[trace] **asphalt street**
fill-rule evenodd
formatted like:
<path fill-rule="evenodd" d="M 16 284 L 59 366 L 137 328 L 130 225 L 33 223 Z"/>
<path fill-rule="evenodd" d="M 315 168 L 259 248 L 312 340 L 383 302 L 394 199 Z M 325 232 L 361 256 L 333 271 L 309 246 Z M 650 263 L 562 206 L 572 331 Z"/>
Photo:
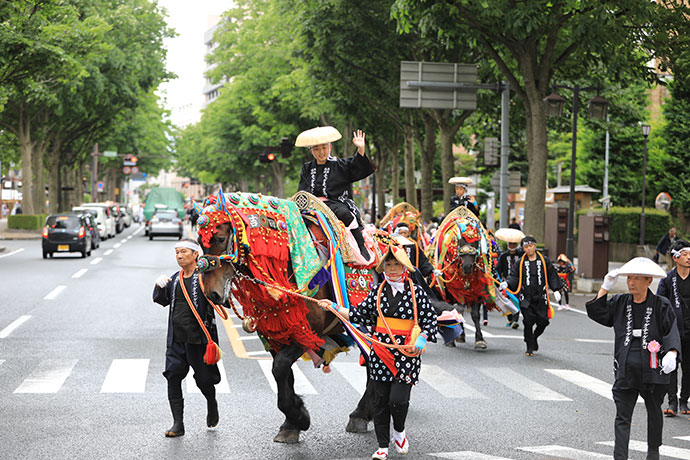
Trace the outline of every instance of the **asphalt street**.
<path fill-rule="evenodd" d="M 278 410 L 269 359 L 256 336 L 244 333 L 236 316 L 219 327 L 223 380 L 218 387 L 221 423 L 215 432 L 205 428 L 205 401 L 192 384 L 186 386 L 185 437 L 166 439 L 162 433 L 171 425 L 163 368 L 168 310 L 150 301 L 155 278 L 175 272 L 174 238 L 148 239 L 136 223 L 115 238 L 106 241 L 86 259 L 73 254 L 42 260 L 39 240 L 6 240 L 0 258 L 0 459 L 8 459 L 320 459 L 369 459 L 377 446 L 371 423 L 368 434 L 345 433 L 348 414 L 355 408 L 365 382 L 356 350 L 337 358 L 329 375 L 302 360 L 295 365 L 297 391 L 304 396 L 313 424 L 296 445 L 275 444 L 272 440 L 284 418 Z M 557 312 L 534 357 L 525 357 L 521 330 L 508 329 L 500 315 L 491 312 L 484 333 L 489 349 L 475 352 L 470 330 L 467 343 L 454 348 L 430 343 L 424 358 L 420 384 L 413 389 L 407 429 L 411 447 L 407 458 L 482 460 L 509 459 L 612 459 L 614 405 L 611 399 L 613 332 L 589 320 L 584 312 L 585 296 L 573 295 L 572 310 Z M 663 458 L 690 459 L 690 422 L 686 416 L 665 419 Z M 645 458 L 646 422 L 644 406 L 638 403 L 633 422 L 631 459 Z M 392 450 L 390 458 L 403 458 Z"/>

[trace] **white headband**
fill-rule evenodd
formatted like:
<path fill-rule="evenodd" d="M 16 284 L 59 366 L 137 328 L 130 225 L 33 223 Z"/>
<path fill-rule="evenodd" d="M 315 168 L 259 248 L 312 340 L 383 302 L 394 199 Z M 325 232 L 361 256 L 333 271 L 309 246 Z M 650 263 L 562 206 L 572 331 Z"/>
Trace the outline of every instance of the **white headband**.
<path fill-rule="evenodd" d="M 176 243 L 175 248 L 186 248 L 197 252 L 201 254 L 202 252 L 201 248 L 198 244 L 188 241 L 181 241 Z"/>
<path fill-rule="evenodd" d="M 680 257 L 684 251 L 690 251 L 690 247 L 685 247 L 678 250 L 671 250 L 671 255 L 674 257 Z"/>

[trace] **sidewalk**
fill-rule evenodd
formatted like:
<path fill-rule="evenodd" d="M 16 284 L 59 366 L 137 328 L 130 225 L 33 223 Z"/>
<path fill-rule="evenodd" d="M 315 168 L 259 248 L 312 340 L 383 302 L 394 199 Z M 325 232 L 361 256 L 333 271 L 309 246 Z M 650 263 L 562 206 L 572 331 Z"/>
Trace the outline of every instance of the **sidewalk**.
<path fill-rule="evenodd" d="M 16 230 L 7 228 L 7 218 L 2 218 L 0 221 L 0 241 L 5 240 L 13 240 L 36 239 L 40 239 L 42 235 L 40 230 Z M 5 250 L 4 246 L 0 243 L 0 252 Z"/>

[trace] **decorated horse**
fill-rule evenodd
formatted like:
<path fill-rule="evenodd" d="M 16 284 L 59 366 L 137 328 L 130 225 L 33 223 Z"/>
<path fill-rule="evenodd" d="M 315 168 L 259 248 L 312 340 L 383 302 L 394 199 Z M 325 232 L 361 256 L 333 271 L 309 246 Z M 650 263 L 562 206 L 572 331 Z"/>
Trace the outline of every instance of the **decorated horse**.
<path fill-rule="evenodd" d="M 422 250 L 426 249 L 429 243 L 425 231 L 420 211 L 410 204 L 406 202 L 402 202 L 397 204 L 390 209 L 388 213 L 383 217 L 379 223 L 380 228 L 387 232 L 392 234 L 398 224 L 405 224 L 409 229 L 410 233 L 409 238 L 416 242 L 418 247 Z"/>
<path fill-rule="evenodd" d="M 273 358 L 272 372 L 277 385 L 278 408 L 286 417 L 273 441 L 288 443 L 298 443 L 300 432 L 310 428 L 310 415 L 301 397 L 295 393 L 292 366 L 303 355 L 326 372 L 330 372 L 329 364 L 337 354 L 355 343 L 366 353 L 369 345 L 351 330 L 352 326 L 337 319 L 333 313 L 322 310 L 313 299 L 329 299 L 347 307 L 362 300 L 374 285 L 372 269 L 381 253 L 370 238 L 371 261 L 364 261 L 356 246 L 348 244 L 344 226 L 322 202 L 305 192 L 300 192 L 294 202 L 256 194 L 234 193 L 226 195 L 220 191 L 198 208 L 200 216 L 197 222 L 200 243 L 205 250 L 197 265 L 203 274 L 205 294 L 214 302 L 234 305 L 232 297 L 242 306 L 242 313 L 235 311 L 247 332 L 257 332 Z M 351 416 L 346 430 L 354 432 L 365 432 L 373 416 L 372 391 L 368 388 Z"/>
<path fill-rule="evenodd" d="M 480 310 L 485 303 L 489 309 L 496 309 L 495 298 L 493 251 L 491 237 L 476 216 L 465 207 L 461 206 L 452 211 L 443 221 L 437 231 L 430 253 L 430 261 L 444 273 L 434 280 L 433 287 L 444 300 L 449 303 L 462 305 L 469 310 L 475 329 L 475 349 L 482 350 L 488 348 L 481 331 Z"/>

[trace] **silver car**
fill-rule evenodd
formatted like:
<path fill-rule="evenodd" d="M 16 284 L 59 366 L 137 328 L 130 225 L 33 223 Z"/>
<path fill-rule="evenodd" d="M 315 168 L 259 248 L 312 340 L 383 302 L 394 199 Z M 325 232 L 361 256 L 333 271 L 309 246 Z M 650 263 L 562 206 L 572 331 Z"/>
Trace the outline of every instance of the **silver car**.
<path fill-rule="evenodd" d="M 179 217 L 176 210 L 157 210 L 152 217 L 149 224 L 149 239 L 152 240 L 156 236 L 177 236 L 180 240 L 183 236 L 184 231 L 183 226 L 183 222 Z"/>

